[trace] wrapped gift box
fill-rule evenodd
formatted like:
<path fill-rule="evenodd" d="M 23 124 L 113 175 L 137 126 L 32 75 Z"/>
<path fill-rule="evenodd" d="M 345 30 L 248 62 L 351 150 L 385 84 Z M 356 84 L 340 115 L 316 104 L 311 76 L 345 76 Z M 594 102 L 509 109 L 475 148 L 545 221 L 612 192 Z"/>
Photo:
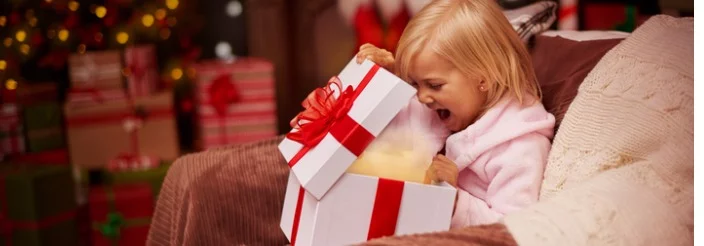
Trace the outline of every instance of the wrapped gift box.
<path fill-rule="evenodd" d="M 65 147 L 65 140 L 63 124 L 62 108 L 58 102 L 48 102 L 46 103 L 39 103 L 28 105 L 22 107 L 23 123 L 25 127 L 27 152 L 39 152 L 58 149 Z"/>
<path fill-rule="evenodd" d="M 126 48 L 124 57 L 125 63 L 125 67 L 129 69 L 129 72 L 127 78 L 127 87 L 129 95 L 133 97 L 141 97 L 150 95 L 157 91 L 158 88 L 159 76 L 157 72 L 157 65 L 154 45 L 141 45 Z"/>
<path fill-rule="evenodd" d="M 57 84 L 53 82 L 32 83 L 26 82 L 22 82 L 16 88 L 11 90 L 5 87 L 1 87 L 2 95 L 0 98 L 2 103 L 15 103 L 19 105 L 28 105 L 40 102 L 58 102 L 58 97 Z"/>
<path fill-rule="evenodd" d="M 151 218 L 154 208 L 153 196 L 151 192 L 151 187 L 147 184 L 130 184 L 128 185 L 105 186 L 93 187 L 89 193 L 89 210 L 93 232 L 91 236 L 94 246 L 123 245 L 145 245 L 148 233 Z"/>
<path fill-rule="evenodd" d="M 0 226 L 4 231 L 0 235 L 0 245 L 76 245 L 77 236 L 75 216 L 77 207 L 74 196 L 74 185 L 71 172 L 68 166 L 41 166 L 19 165 L 15 163 L 8 165 L 0 165 L 0 219 Z"/>
<path fill-rule="evenodd" d="M 292 245 L 350 245 L 364 242 L 371 239 L 387 236 L 442 231 L 449 230 L 456 192 L 453 187 L 445 183 L 441 185 L 427 185 L 353 174 L 344 174 L 320 201 L 304 190 L 294 175 L 290 173 L 284 201 L 280 226 Z"/>
<path fill-rule="evenodd" d="M 66 119 L 69 153 L 72 164 L 78 167 L 88 169 L 101 169 L 113 161 L 134 155 L 141 161 L 145 156 L 154 161 L 163 160 L 175 160 L 179 155 L 179 150 L 176 126 L 173 110 L 173 100 L 171 92 L 163 92 L 149 97 L 137 98 L 133 100 L 117 100 L 91 104 L 83 103 L 67 103 L 64 109 Z"/>
<path fill-rule="evenodd" d="M 353 58 L 337 77 L 333 77 L 327 86 L 312 92 L 303 104 L 307 109 L 297 116 L 298 120 L 294 119 L 294 124 L 306 123 L 293 129 L 279 145 L 279 149 L 303 187 L 315 197 L 320 200 L 338 179 L 402 108 L 406 106 L 416 91 L 413 87 L 386 70 L 367 60 L 359 65 Z"/>
<path fill-rule="evenodd" d="M 105 89 L 123 88 L 122 61 L 120 51 L 97 51 L 87 52 L 83 54 L 73 54 L 69 56 L 69 71 L 71 84 L 71 88 L 76 89 L 82 88 Z"/>
<path fill-rule="evenodd" d="M 14 104 L 9 103 L 7 104 L 0 104 L 0 157 L 14 154 L 23 153 L 25 152 L 25 144 L 24 137 L 22 133 L 22 125 L 20 120 L 18 107 Z"/>
<path fill-rule="evenodd" d="M 196 95 L 201 150 L 220 146 L 244 143 L 271 137 L 277 135 L 275 87 L 273 75 L 273 65 L 266 60 L 254 58 L 239 58 L 233 62 L 215 61 L 204 62 L 194 66 L 197 74 L 197 93 Z"/>

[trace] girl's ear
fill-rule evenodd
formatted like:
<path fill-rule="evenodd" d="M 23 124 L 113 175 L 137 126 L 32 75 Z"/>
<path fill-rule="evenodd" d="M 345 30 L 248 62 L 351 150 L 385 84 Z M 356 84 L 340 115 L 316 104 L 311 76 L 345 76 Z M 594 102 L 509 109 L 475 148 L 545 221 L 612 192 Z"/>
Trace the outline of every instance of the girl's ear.
<path fill-rule="evenodd" d="M 488 91 L 488 84 L 484 81 L 486 80 L 481 80 L 479 83 L 479 91 L 484 92 Z"/>

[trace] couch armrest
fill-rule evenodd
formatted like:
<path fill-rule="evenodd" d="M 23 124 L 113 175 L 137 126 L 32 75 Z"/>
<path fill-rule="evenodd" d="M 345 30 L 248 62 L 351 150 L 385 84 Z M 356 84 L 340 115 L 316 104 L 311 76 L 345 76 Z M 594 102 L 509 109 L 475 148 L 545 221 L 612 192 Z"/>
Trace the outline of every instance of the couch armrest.
<path fill-rule="evenodd" d="M 148 238 L 148 245 L 236 245 L 240 244 L 251 245 L 282 245 L 288 242 L 279 228 L 279 222 L 288 173 L 288 167 L 276 148 L 282 137 L 277 137 L 271 139 L 229 148 L 224 148 L 186 155 L 175 161 L 166 176 L 156 206 Z"/>

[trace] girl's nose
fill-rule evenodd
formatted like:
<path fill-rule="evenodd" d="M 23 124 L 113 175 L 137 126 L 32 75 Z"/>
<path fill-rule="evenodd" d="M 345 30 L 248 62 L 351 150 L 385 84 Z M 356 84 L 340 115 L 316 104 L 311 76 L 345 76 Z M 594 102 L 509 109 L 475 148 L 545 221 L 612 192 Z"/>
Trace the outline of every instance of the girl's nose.
<path fill-rule="evenodd" d="M 422 103 L 428 105 L 432 104 L 434 101 L 426 89 L 424 89 L 420 88 L 418 91 L 418 100 Z"/>

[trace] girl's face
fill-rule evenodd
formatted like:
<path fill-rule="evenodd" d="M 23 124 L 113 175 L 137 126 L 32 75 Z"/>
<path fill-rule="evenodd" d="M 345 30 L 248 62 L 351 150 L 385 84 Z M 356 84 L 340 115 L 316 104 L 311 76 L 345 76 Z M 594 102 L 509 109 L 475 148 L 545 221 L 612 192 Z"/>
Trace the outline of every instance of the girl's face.
<path fill-rule="evenodd" d="M 435 111 L 448 129 L 454 132 L 460 131 L 466 128 L 475 121 L 482 111 L 487 99 L 486 91 L 488 87 L 487 83 L 477 78 L 471 78 L 461 72 L 452 64 L 448 61 L 442 58 L 426 46 L 415 58 L 411 67 L 409 76 L 411 81 L 408 82 L 418 90 L 418 97 L 419 101 Z"/>

